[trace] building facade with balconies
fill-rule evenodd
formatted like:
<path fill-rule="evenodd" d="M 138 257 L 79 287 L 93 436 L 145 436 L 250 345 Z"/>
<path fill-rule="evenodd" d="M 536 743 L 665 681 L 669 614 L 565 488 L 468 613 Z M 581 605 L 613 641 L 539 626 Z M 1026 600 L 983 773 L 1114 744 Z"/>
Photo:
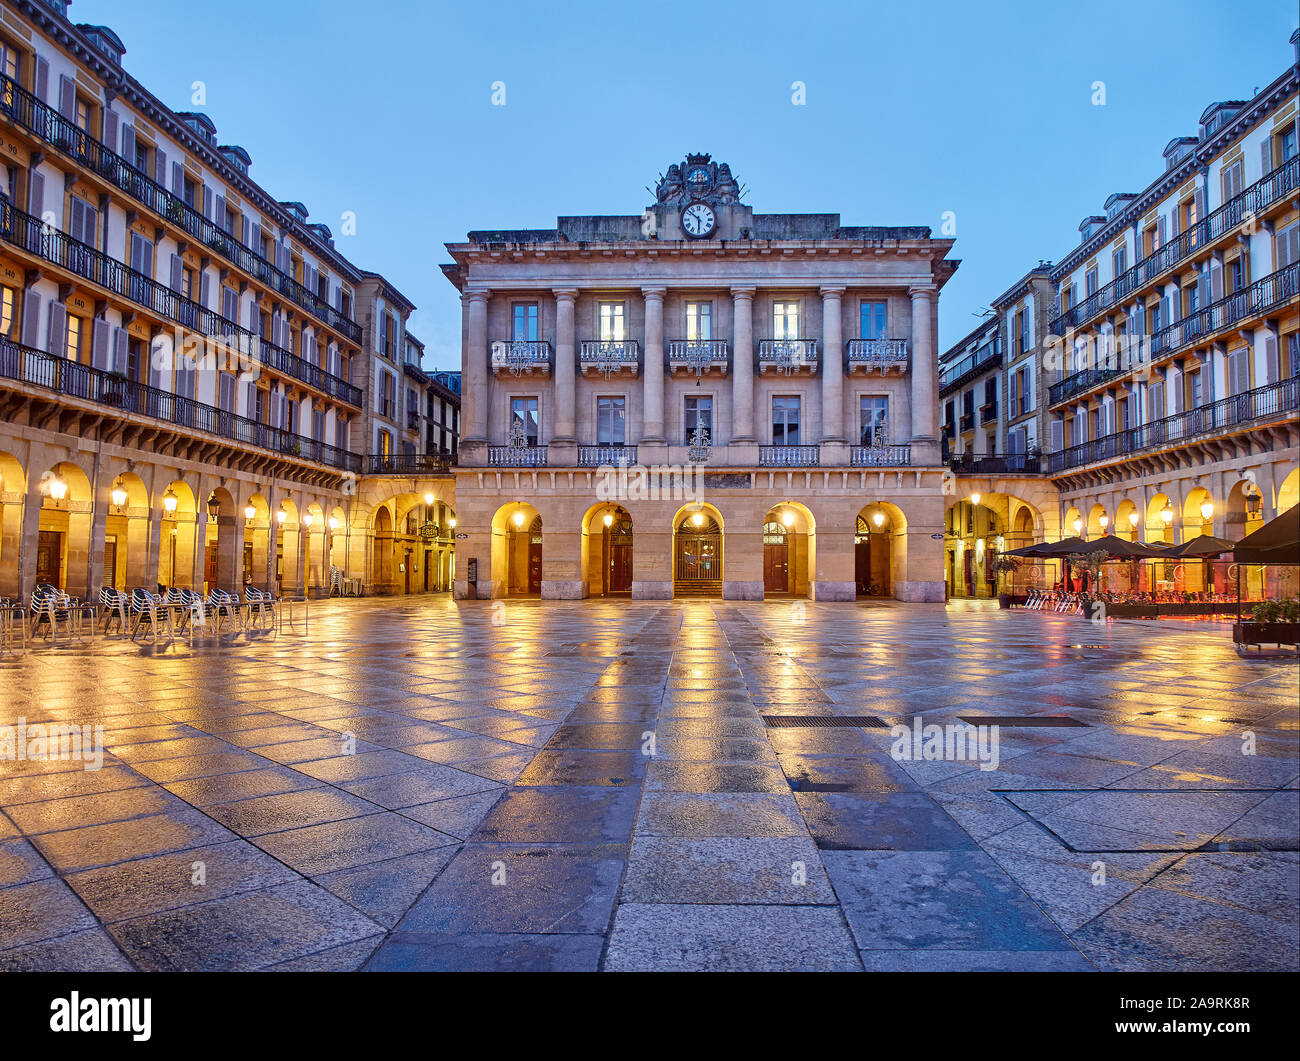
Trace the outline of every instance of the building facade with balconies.
<path fill-rule="evenodd" d="M 730 167 L 693 154 L 658 179 L 654 203 L 638 215 L 562 217 L 549 229 L 475 232 L 447 248 L 454 261 L 443 270 L 463 296 L 462 426 L 457 483 L 460 540 L 456 587 L 459 595 L 573 597 L 625 593 L 650 600 L 697 593 L 741 600 L 786 595 L 840 600 L 875 594 L 916 601 L 942 599 L 942 476 L 936 421 L 937 365 L 934 342 L 938 293 L 958 264 L 946 258 L 952 241 L 931 239 L 928 228 L 843 227 L 838 215 L 758 214 L 744 202 Z"/>
<path fill-rule="evenodd" d="M 1080 226 L 1081 242 L 1051 270 L 1060 298 L 1052 329 L 1058 338 L 1060 374 L 1049 389 L 1051 451 L 1047 470 L 1060 489 L 1062 526 L 1097 535 L 1107 526 L 1157 540 L 1179 540 L 1205 531 L 1235 538 L 1298 501 L 1297 445 L 1300 441 L 1300 155 L 1297 138 L 1300 37 L 1290 39 L 1297 62 L 1248 100 L 1214 102 L 1202 113 L 1196 135 L 1176 138 L 1165 147 L 1163 171 L 1143 191 L 1111 195 L 1103 215 L 1089 216 Z"/>
<path fill-rule="evenodd" d="M 124 70 L 122 41 L 107 27 L 71 23 L 63 0 L 13 0 L 0 10 L 0 593 L 17 596 L 44 582 L 93 598 L 101 585 L 237 588 L 243 582 L 291 593 L 324 588 L 331 568 L 366 563 L 370 538 L 353 538 L 349 511 L 370 445 L 366 400 L 372 352 L 357 315 L 357 296 L 366 276 L 337 251 L 328 227 L 311 222 L 303 204 L 271 197 L 250 175 L 251 158 L 243 148 L 222 142 L 206 115 L 170 109 Z"/>

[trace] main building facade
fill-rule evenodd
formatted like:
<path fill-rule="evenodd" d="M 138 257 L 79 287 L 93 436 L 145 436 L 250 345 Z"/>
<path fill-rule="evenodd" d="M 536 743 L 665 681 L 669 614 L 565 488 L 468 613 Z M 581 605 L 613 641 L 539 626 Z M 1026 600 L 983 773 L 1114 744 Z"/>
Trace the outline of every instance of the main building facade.
<path fill-rule="evenodd" d="M 938 443 L 936 331 L 939 292 L 955 269 L 950 240 L 932 239 L 928 228 L 844 227 L 836 214 L 758 214 L 744 202 L 730 167 L 705 155 L 689 155 L 658 180 L 654 204 L 638 215 L 562 217 L 549 229 L 471 232 L 464 243 L 450 244 L 446 275 L 463 295 L 462 438 L 457 469 L 457 595 L 575 598 L 623 593 L 642 600 L 702 594 L 748 600 L 793 595 L 834 601 L 883 595 L 909 601 L 942 600 L 943 470 Z"/>

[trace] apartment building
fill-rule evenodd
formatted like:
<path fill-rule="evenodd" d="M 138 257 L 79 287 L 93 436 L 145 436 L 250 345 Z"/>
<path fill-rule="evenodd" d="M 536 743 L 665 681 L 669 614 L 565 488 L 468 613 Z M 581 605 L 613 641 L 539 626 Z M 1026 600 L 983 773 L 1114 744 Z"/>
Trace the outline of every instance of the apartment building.
<path fill-rule="evenodd" d="M 942 599 L 942 479 L 937 428 L 937 295 L 954 270 L 950 240 L 932 239 L 927 227 L 845 227 L 837 214 L 759 214 L 747 203 L 729 166 L 701 153 L 672 164 L 655 184 L 655 201 L 636 215 L 563 217 L 546 229 L 470 232 L 466 241 L 450 245 L 446 275 L 461 293 L 464 310 L 463 427 L 457 472 L 459 595 L 573 597 L 626 593 L 637 599 L 709 594 L 737 600 L 790 595 L 847 601 L 874 593 L 911 601 Z"/>
<path fill-rule="evenodd" d="M 303 203 L 275 199 L 252 178 L 249 152 L 221 137 L 207 115 L 171 109 L 123 69 L 124 42 L 107 26 L 73 24 L 62 0 L 15 0 L 0 7 L 0 565 L 0 593 L 16 596 L 43 582 L 93 597 L 101 586 L 238 586 L 242 581 L 296 593 L 325 586 L 330 565 L 345 565 L 351 552 L 349 507 L 379 431 L 372 423 L 372 332 L 361 323 L 397 306 L 396 342 L 410 305 L 338 253 L 327 225 L 312 222 Z M 410 434 L 395 420 L 391 449 Z M 403 362 L 400 344 L 390 354 L 399 380 Z"/>
<path fill-rule="evenodd" d="M 425 452 L 431 456 L 437 456 L 455 461 L 458 451 L 461 375 L 460 371 L 439 370 L 431 374 L 425 414 L 426 432 Z"/>

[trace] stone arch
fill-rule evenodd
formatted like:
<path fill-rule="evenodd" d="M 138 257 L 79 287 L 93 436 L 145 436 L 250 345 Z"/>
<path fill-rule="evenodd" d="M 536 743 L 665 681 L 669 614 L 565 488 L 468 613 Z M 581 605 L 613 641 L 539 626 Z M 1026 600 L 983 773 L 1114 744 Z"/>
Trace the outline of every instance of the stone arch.
<path fill-rule="evenodd" d="M 786 594 L 812 597 L 812 581 L 816 568 L 816 520 L 808 506 L 799 501 L 783 500 L 770 507 L 763 518 L 762 535 L 764 594 Z"/>
<path fill-rule="evenodd" d="M 633 582 L 635 529 L 632 515 L 621 503 L 610 501 L 603 501 L 589 507 L 582 517 L 580 531 L 580 565 L 584 586 L 584 596 L 631 595 Z"/>
<path fill-rule="evenodd" d="M 513 501 L 498 508 L 492 519 L 492 577 L 494 597 L 516 597 L 539 596 L 541 592 L 543 555 L 543 521 L 539 509 L 527 502 Z"/>
<path fill-rule="evenodd" d="M 37 481 L 41 499 L 35 561 L 35 583 L 55 586 L 75 596 L 86 596 L 88 592 L 92 516 L 95 502 L 89 476 L 75 461 L 57 461 L 40 475 Z"/>
<path fill-rule="evenodd" d="M 704 502 L 693 502 L 680 507 L 673 516 L 673 596 L 697 596 L 714 597 L 721 596 L 725 565 L 725 522 L 719 508 Z"/>
<path fill-rule="evenodd" d="M 0 593 L 17 598 L 21 594 L 19 557 L 21 552 L 23 513 L 27 489 L 27 478 L 22 464 L 14 454 L 0 450 Z"/>

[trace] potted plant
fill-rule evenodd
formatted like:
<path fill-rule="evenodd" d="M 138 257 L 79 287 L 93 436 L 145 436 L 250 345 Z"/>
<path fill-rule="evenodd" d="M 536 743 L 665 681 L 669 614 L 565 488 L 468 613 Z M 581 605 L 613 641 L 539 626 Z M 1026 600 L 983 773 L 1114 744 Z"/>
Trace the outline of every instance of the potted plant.
<path fill-rule="evenodd" d="M 1270 599 L 1259 602 L 1253 606 L 1250 620 L 1244 620 L 1234 624 L 1234 642 L 1239 646 L 1263 645 L 1292 646 L 1300 647 L 1300 598 L 1291 598 L 1286 600 Z"/>
<path fill-rule="evenodd" d="M 1000 581 L 1006 576 L 1013 575 L 1024 563 L 1021 558 L 1004 555 L 999 555 L 994 562 L 993 569 Z M 1008 579 L 1004 592 L 999 592 L 998 599 L 1001 608 L 1011 608 L 1014 596 L 1011 585 Z"/>

